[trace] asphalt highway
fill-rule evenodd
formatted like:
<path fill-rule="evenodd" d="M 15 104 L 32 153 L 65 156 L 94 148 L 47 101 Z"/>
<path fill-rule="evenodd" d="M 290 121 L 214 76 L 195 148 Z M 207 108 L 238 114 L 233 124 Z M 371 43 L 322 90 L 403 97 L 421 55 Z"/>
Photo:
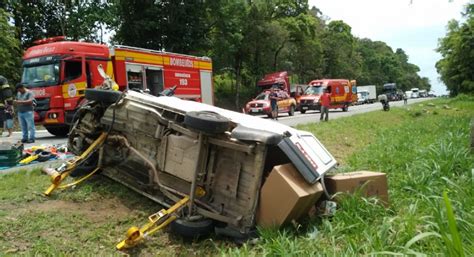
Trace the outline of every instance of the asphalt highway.
<path fill-rule="evenodd" d="M 304 115 L 296 111 L 294 116 L 290 116 L 286 114 L 281 113 L 278 121 L 283 124 L 290 126 L 295 126 L 301 124 L 319 122 L 319 118 L 320 114 L 319 111 L 307 111 Z M 351 116 L 372 111 L 382 111 L 382 104 L 377 102 L 372 104 L 367 104 L 355 106 L 350 106 L 348 112 L 344 112 L 340 109 L 336 110 L 330 110 L 329 115 L 329 120 Z M 29 147 L 33 145 L 55 145 L 66 144 L 66 138 L 56 137 L 45 130 L 36 130 L 36 142 L 31 144 L 26 144 L 25 147 Z M 5 137 L 7 133 L 3 132 L 3 137 L 0 137 L 0 141 L 5 141 L 16 142 L 21 140 L 21 132 L 14 132 L 12 137 Z M 422 98 L 418 99 L 408 99 L 408 105 L 417 103 L 428 100 L 431 98 Z M 390 102 L 390 107 L 404 107 L 403 101 L 398 101 L 396 102 Z M 262 118 L 266 118 L 266 116 L 261 116 Z"/>

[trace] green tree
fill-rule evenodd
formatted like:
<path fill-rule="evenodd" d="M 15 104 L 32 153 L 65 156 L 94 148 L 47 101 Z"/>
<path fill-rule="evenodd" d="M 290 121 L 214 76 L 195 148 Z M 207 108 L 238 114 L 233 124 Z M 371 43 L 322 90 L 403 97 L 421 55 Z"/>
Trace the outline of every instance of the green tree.
<path fill-rule="evenodd" d="M 351 32 L 351 27 L 342 21 L 331 21 L 327 26 L 322 40 L 324 48 L 324 75 L 331 78 L 355 78 L 359 75 L 360 69 L 360 57 L 355 50 L 355 39 Z"/>
<path fill-rule="evenodd" d="M 462 24 L 452 19 L 448 24 L 446 37 L 440 39 L 437 51 L 441 54 L 442 58 L 436 63 L 436 67 L 441 79 L 450 91 L 450 95 L 454 96 L 460 93 L 474 93 L 474 9 L 474 4 L 468 4 L 463 15 L 466 20 Z"/>
<path fill-rule="evenodd" d="M 104 27 L 109 27 L 116 22 L 115 18 L 115 5 L 106 1 L 91 0 L 77 1 L 68 0 L 58 1 L 37 1 L 15 0 L 8 0 L 5 5 L 7 9 L 12 15 L 14 24 L 17 31 L 17 36 L 20 41 L 23 48 L 31 47 L 34 41 L 43 38 L 63 35 L 73 40 L 83 40 L 95 42 L 102 42 L 101 31 Z"/>
<path fill-rule="evenodd" d="M 0 39 L 0 71 L 1 75 L 5 77 L 9 80 L 11 84 L 20 80 L 20 60 L 21 56 L 20 43 L 16 36 L 15 29 L 9 22 L 10 17 L 4 9 L 0 8 L 0 31 L 4 32 Z"/>
<path fill-rule="evenodd" d="M 168 0 L 154 1 L 132 0 L 123 0 L 116 3 L 117 14 L 121 22 L 116 24 L 116 35 L 113 40 L 122 44 L 159 50 L 188 54 L 197 54 L 205 52 L 208 48 L 210 39 L 207 36 L 211 27 L 208 23 L 208 19 L 209 6 L 215 4 L 215 1 L 176 1 Z"/>

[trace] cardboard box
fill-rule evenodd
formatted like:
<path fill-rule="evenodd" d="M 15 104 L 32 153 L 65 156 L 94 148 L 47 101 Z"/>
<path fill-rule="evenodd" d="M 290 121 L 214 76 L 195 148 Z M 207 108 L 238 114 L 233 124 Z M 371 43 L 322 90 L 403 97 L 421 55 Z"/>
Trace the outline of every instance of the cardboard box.
<path fill-rule="evenodd" d="M 353 193 L 357 189 L 365 184 L 363 191 L 364 195 L 368 197 L 371 196 L 376 196 L 383 201 L 384 205 L 387 206 L 389 202 L 388 195 L 388 191 L 387 178 L 385 173 L 378 172 L 364 171 L 355 171 L 357 172 L 344 173 L 326 176 L 324 180 L 326 188 L 329 194 L 332 195 L 339 192 Z"/>
<path fill-rule="evenodd" d="M 275 166 L 266 180 L 261 189 L 260 198 L 256 219 L 257 225 L 264 227 L 280 226 L 293 220 L 297 220 L 308 213 L 308 211 L 316 202 L 323 193 L 323 188 L 319 182 L 312 185 L 307 183 L 292 164 Z"/>

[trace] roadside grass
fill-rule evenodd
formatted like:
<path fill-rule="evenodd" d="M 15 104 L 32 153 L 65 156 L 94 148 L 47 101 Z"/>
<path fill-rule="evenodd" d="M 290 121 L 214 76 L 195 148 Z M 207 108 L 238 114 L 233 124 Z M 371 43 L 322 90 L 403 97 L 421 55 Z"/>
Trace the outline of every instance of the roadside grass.
<path fill-rule="evenodd" d="M 33 170 L 0 176 L 0 233 L 3 237 L 0 241 L 0 256 L 28 255 L 53 256 L 122 256 L 125 255 L 115 250 L 115 245 L 124 238 L 126 230 L 130 227 L 143 225 L 147 220 L 148 215 L 161 209 L 159 205 L 104 177 L 99 176 L 79 185 L 75 188 L 54 192 L 52 196 L 46 199 L 42 194 L 49 184 L 49 178 L 41 174 L 39 170 Z M 184 242 L 179 238 L 168 233 L 157 233 L 144 244 L 131 250 L 127 254 L 145 256 L 187 256 L 205 252 L 215 247 L 211 240 L 206 240 L 199 242 Z"/>
<path fill-rule="evenodd" d="M 303 125 L 297 128 L 313 132 L 342 164 L 337 171 L 373 170 L 387 172 L 391 206 L 387 210 L 377 203 L 377 199 L 354 196 L 347 196 L 340 204 L 335 216 L 329 219 L 315 219 L 306 224 L 306 229 L 291 226 L 279 231 L 273 230 L 263 230 L 261 240 L 257 245 L 229 249 L 221 248 L 221 255 L 242 256 L 253 255 L 284 256 L 288 255 L 307 256 L 327 255 L 332 256 L 352 256 L 356 255 L 387 256 L 417 255 L 474 256 L 474 182 L 473 178 L 474 156 L 469 151 L 470 120 L 474 115 L 474 97 L 463 96 L 458 99 L 437 99 L 425 103 L 398 108 L 393 108 L 388 112 L 378 111 L 330 121 L 325 123 Z M 442 196 L 446 191 L 446 199 Z"/>
<path fill-rule="evenodd" d="M 278 230 L 261 228 L 259 241 L 238 246 L 224 239 L 212 238 L 188 243 L 168 233 L 157 233 L 144 243 L 126 253 L 137 256 L 207 256 L 211 255 L 234 256 L 352 256 L 357 255 L 390 256 L 422 254 L 452 256 L 472 256 L 474 252 L 474 183 L 472 171 L 474 167 L 474 155 L 469 153 L 469 121 L 474 115 L 474 98 L 463 96 L 456 99 L 439 99 L 402 108 L 393 108 L 388 112 L 378 111 L 330 121 L 326 123 L 304 125 L 298 128 L 313 132 L 341 163 L 337 171 L 373 170 L 387 172 L 391 205 L 387 209 L 378 204 L 376 198 L 364 198 L 357 195 L 344 197 L 334 217 L 322 219 L 316 218 Z M 79 185 L 75 188 L 57 192 L 49 199 L 42 195 L 50 180 L 37 170 L 0 176 L 0 255 L 93 256 L 124 255 L 115 250 L 115 244 L 122 239 L 127 229 L 133 225 L 142 225 L 149 214 L 159 210 L 160 206 L 116 183 L 100 176 Z"/>

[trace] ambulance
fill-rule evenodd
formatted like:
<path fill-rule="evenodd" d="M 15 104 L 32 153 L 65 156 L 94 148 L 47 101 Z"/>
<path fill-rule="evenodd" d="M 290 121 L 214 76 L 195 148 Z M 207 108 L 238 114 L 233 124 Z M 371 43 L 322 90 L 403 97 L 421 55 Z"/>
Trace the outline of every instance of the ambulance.
<path fill-rule="evenodd" d="M 357 93 L 355 84 L 355 80 L 351 81 L 344 79 L 322 79 L 320 80 L 314 80 L 310 82 L 303 95 L 300 99 L 300 112 L 304 114 L 309 110 L 317 110 L 319 111 L 321 107 L 320 102 L 320 97 L 323 93 L 323 89 L 327 89 L 331 96 L 331 100 L 330 109 L 336 109 L 341 108 L 344 112 L 348 111 L 349 106 L 356 102 L 357 102 Z"/>

